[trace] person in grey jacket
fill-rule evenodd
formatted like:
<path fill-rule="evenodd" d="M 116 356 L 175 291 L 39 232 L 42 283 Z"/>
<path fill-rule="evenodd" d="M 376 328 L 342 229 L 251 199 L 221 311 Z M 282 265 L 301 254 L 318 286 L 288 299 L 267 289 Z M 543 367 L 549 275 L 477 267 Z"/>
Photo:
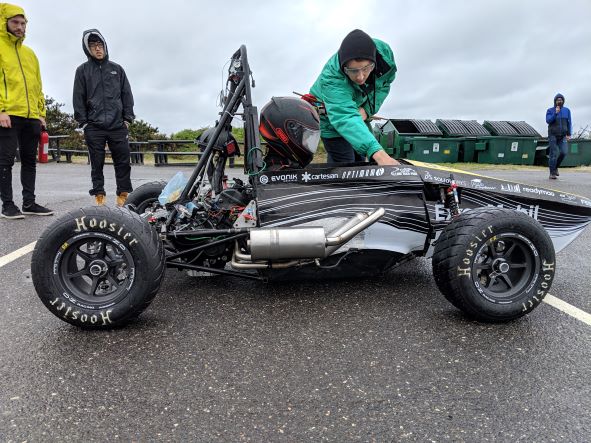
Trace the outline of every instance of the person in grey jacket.
<path fill-rule="evenodd" d="M 123 67 L 110 60 L 105 39 L 97 29 L 91 29 L 83 32 L 82 46 L 88 61 L 79 66 L 76 71 L 73 92 L 74 118 L 83 129 L 90 159 L 92 188 L 89 192 L 95 198 L 97 205 L 105 205 L 105 195 L 103 170 L 105 157 L 105 147 L 107 143 L 112 155 L 115 171 L 117 187 L 117 205 L 122 207 L 132 189 L 130 176 L 131 170 L 128 126 L 135 118 L 133 109 L 134 103 L 130 85 Z"/>

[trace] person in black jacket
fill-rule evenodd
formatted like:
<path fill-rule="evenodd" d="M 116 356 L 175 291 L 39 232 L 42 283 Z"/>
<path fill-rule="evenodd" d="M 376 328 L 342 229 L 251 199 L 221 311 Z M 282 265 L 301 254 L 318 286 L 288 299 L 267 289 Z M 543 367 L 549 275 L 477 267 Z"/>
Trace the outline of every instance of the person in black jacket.
<path fill-rule="evenodd" d="M 128 138 L 128 126 L 135 118 L 133 110 L 134 103 L 130 85 L 124 70 L 121 66 L 109 60 L 107 47 L 105 39 L 97 29 L 91 29 L 83 32 L 82 45 L 88 61 L 79 66 L 76 71 L 73 92 L 74 118 L 83 129 L 88 150 L 91 168 L 92 189 L 88 192 L 95 197 L 97 205 L 105 205 L 105 196 L 103 171 L 105 156 L 105 144 L 107 143 L 112 155 L 115 170 L 117 189 L 117 206 L 123 206 L 132 188 L 131 179 L 130 152 Z"/>

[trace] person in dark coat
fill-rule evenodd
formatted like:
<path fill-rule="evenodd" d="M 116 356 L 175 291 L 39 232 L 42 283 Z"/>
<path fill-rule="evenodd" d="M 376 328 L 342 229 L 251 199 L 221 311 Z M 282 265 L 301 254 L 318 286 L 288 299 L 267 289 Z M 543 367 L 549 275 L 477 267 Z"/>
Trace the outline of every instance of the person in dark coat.
<path fill-rule="evenodd" d="M 130 176 L 131 170 L 128 126 L 135 118 L 133 109 L 134 103 L 131 88 L 124 69 L 110 60 L 105 39 L 97 29 L 91 29 L 83 32 L 82 46 L 88 60 L 76 69 L 73 92 L 74 118 L 83 129 L 88 150 L 91 168 L 92 189 L 88 192 L 95 198 L 97 205 L 105 205 L 105 195 L 103 170 L 105 157 L 105 147 L 107 143 L 113 159 L 117 188 L 117 206 L 123 206 L 132 188 Z"/>
<path fill-rule="evenodd" d="M 572 132 L 572 120 L 570 110 L 564 106 L 565 100 L 563 94 L 557 94 L 554 98 L 554 106 L 548 109 L 546 113 L 546 121 L 548 125 L 549 155 L 549 161 L 550 179 L 556 179 L 559 175 L 558 168 L 567 154 L 568 147 L 567 143 L 571 136 Z"/>

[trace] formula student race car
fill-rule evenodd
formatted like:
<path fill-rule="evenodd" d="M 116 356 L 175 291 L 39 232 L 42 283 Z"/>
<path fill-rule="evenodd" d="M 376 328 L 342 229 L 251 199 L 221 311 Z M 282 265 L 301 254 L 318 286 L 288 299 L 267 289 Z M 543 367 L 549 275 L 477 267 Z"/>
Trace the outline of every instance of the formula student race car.
<path fill-rule="evenodd" d="M 241 47 L 231 58 L 222 111 L 215 127 L 199 140 L 204 150 L 190 178 L 174 202 L 158 201 L 166 182 L 144 183 L 130 195 L 127 208 L 90 207 L 73 210 L 48 227 L 38 241 L 32 257 L 32 276 L 36 291 L 48 310 L 64 321 L 81 327 L 105 329 L 121 325 L 146 309 L 158 291 L 167 267 L 186 270 L 191 274 L 253 279 L 263 281 L 276 278 L 328 278 L 377 275 L 408 259 L 421 256 L 431 257 L 435 282 L 445 297 L 469 317 L 488 322 L 501 322 L 515 319 L 532 311 L 548 293 L 555 274 L 555 253 L 569 244 L 591 222 L 591 200 L 579 196 L 404 160 L 400 166 L 380 166 L 368 163 L 348 165 L 310 164 L 319 140 L 318 114 L 313 106 L 299 98 L 275 97 L 258 113 L 251 100 L 251 75 L 245 46 Z M 236 179 L 229 186 L 224 178 L 226 160 L 238 151 L 231 133 L 231 121 L 237 116 L 243 117 L 245 134 L 245 180 Z M 267 142 L 266 153 L 262 150 L 258 130 Z"/>

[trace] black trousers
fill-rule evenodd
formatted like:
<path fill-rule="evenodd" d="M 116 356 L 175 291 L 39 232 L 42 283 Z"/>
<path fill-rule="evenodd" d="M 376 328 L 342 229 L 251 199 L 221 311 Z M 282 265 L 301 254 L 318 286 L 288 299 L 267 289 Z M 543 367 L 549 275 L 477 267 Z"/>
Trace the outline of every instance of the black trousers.
<path fill-rule="evenodd" d="M 0 127 L 0 195 L 4 207 L 14 204 L 13 200 L 12 177 L 12 169 L 15 159 L 17 146 L 20 152 L 21 166 L 21 181 L 22 187 L 23 205 L 29 205 L 35 202 L 36 158 L 37 148 L 39 141 L 41 129 L 41 122 L 37 119 L 31 119 L 15 116 L 10 116 L 11 122 L 11 128 Z"/>
<path fill-rule="evenodd" d="M 327 163 L 345 163 L 364 162 L 366 159 L 356 152 L 350 143 L 342 137 L 337 137 L 333 138 L 322 138 L 323 143 L 327 154 Z"/>
<path fill-rule="evenodd" d="M 89 190 L 90 195 L 97 195 L 101 194 L 105 195 L 103 170 L 105 159 L 105 147 L 107 143 L 113 159 L 117 187 L 116 194 L 119 195 L 124 192 L 129 192 L 133 191 L 130 176 L 131 171 L 130 160 L 130 151 L 128 139 L 128 130 L 124 125 L 121 129 L 111 130 L 104 130 L 88 126 L 85 130 L 85 138 L 89 153 L 89 157 L 91 165 L 91 171 L 92 189 Z"/>

